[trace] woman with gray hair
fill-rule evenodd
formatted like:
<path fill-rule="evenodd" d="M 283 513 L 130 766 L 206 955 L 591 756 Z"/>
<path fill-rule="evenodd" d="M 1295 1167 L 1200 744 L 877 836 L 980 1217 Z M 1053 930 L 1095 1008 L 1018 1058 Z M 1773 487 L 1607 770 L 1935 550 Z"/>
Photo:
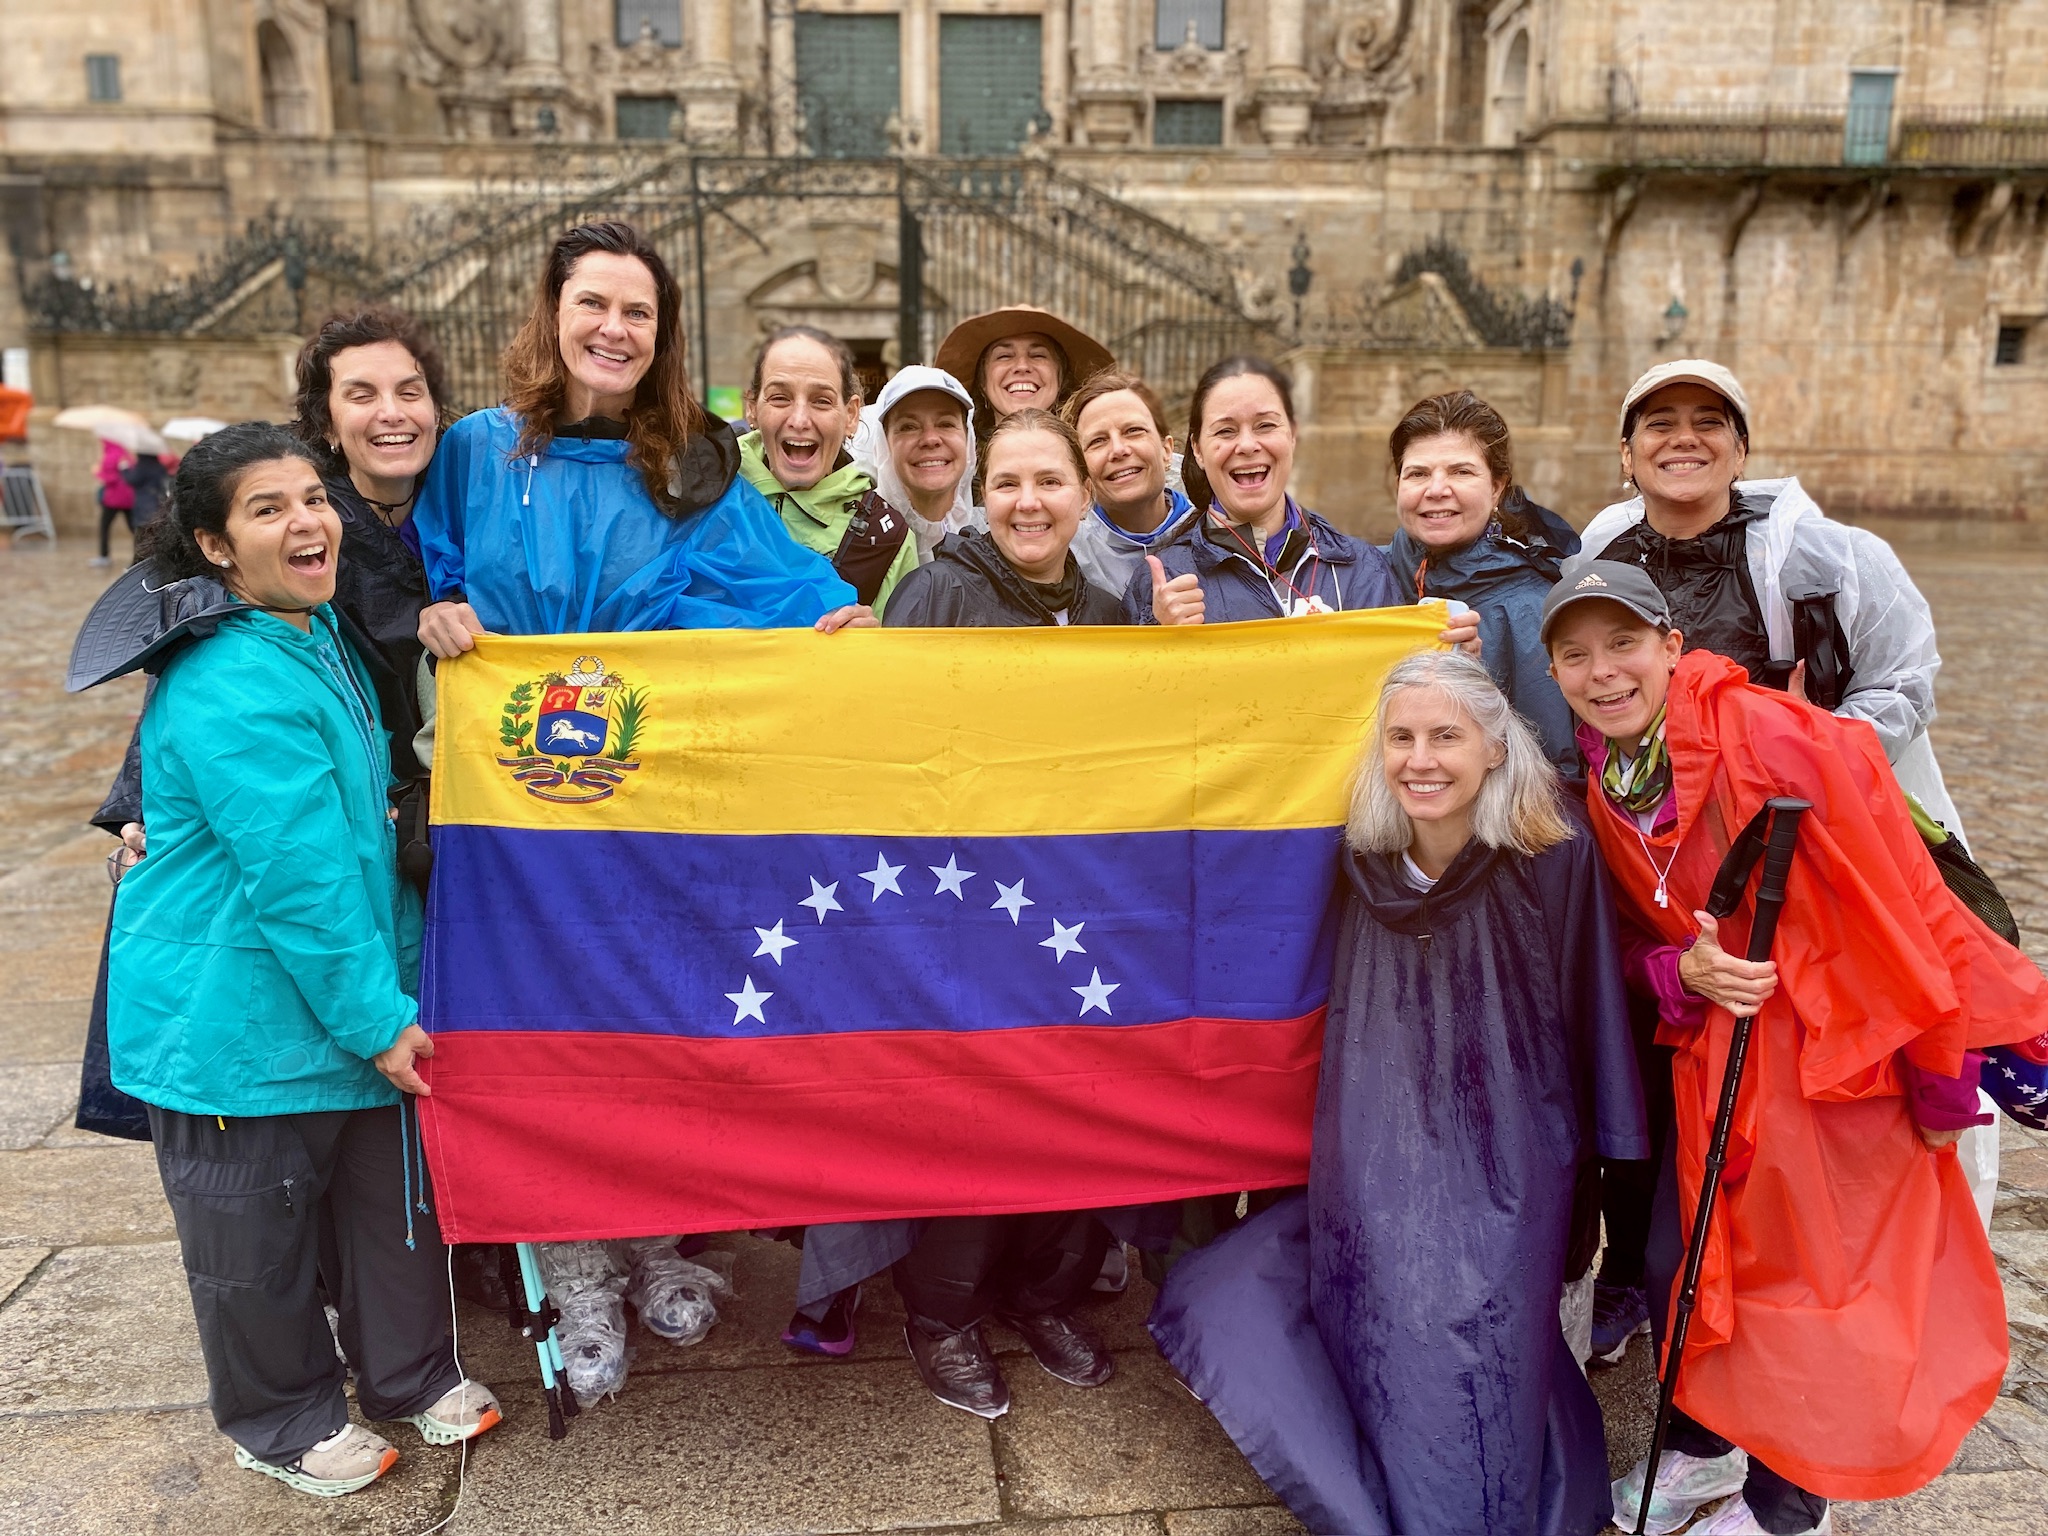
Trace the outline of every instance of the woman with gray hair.
<path fill-rule="evenodd" d="M 1610 900 L 1593 840 L 1565 811 L 1544 749 L 1477 660 L 1434 651 L 1406 659 L 1387 676 L 1352 806 L 1308 1188 L 1182 1261 L 1164 1287 L 1150 1325 L 1168 1359 L 1299 1519 L 1315 1532 L 1595 1533 L 1607 1522 L 1606 1453 L 1600 1411 L 1561 1332 L 1557 1305 L 1566 1277 L 1587 1267 L 1597 1235 L 1596 1155 L 1640 1158 L 1647 1149 Z"/>

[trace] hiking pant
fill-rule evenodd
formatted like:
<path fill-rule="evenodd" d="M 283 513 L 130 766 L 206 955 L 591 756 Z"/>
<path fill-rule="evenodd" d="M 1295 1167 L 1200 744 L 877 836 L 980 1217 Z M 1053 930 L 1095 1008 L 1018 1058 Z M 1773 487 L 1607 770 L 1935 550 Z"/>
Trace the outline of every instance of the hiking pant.
<path fill-rule="evenodd" d="M 1655 1360 L 1661 1360 L 1674 1300 L 1674 1284 L 1684 1264 L 1686 1233 L 1681 1231 L 1676 1168 L 1676 1135 L 1667 1136 L 1647 1243 L 1646 1271 Z M 1828 1500 L 1801 1488 L 1751 1455 L 1742 1496 L 1764 1529 L 1784 1536 L 1811 1530 L 1828 1510 Z M 1720 1457 L 1735 1448 L 1734 1443 L 1700 1425 L 1674 1406 L 1666 1443 L 1668 1449 L 1704 1458 Z"/>
<path fill-rule="evenodd" d="M 323 1223 L 332 1231 L 327 1283 L 339 1315 L 339 1341 L 357 1375 L 357 1400 L 369 1420 L 398 1419 L 427 1408 L 462 1379 L 453 1355 L 446 1255 L 433 1212 L 412 1209 L 413 1248 L 408 1250 L 405 1164 L 398 1107 L 219 1120 L 150 1106 L 148 1112 L 161 1178 L 175 1219 L 209 1382 L 209 1403 L 218 1427 L 249 1454 L 269 1463 L 288 1464 L 348 1422 L 343 1369 L 319 1299 Z"/>
<path fill-rule="evenodd" d="M 931 1335 L 957 1332 L 979 1323 L 997 1309 L 1022 1314 L 1066 1312 L 1087 1294 L 1100 1271 L 1111 1238 L 1092 1211 L 1013 1215 L 944 1217 L 928 1221 L 915 1247 L 892 1267 L 893 1280 L 914 1322 Z"/>
<path fill-rule="evenodd" d="M 101 559 L 110 558 L 110 531 L 115 519 L 120 518 L 127 521 L 132 538 L 135 526 L 131 509 L 107 507 L 103 500 L 100 504 L 100 513 L 98 535 L 98 552 Z"/>
<path fill-rule="evenodd" d="M 1601 1160 L 1602 1181 L 1601 1200 L 1606 1240 L 1598 1278 L 1603 1287 L 1639 1287 L 1645 1285 L 1645 1258 L 1662 1155 L 1670 1136 L 1673 1117 L 1671 1048 L 1657 1046 L 1654 1039 L 1657 1020 L 1655 1004 L 1631 995 L 1630 1022 L 1643 1091 L 1652 1157 L 1641 1161 Z"/>

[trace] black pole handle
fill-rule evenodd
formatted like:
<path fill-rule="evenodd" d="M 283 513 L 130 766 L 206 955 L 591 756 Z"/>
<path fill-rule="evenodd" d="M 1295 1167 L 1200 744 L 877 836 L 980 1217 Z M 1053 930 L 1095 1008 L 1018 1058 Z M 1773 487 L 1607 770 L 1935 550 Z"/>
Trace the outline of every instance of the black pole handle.
<path fill-rule="evenodd" d="M 1693 1224 L 1688 1244 L 1661 1377 L 1658 1407 L 1635 1530 L 1645 1531 L 1697 1294 L 1706 1243 L 1726 1161 L 1726 1151 L 1755 1019 L 1754 1012 L 1735 1019 Z M 1713 906 L 1722 905 L 1716 916 L 1728 916 L 1739 902 L 1741 890 L 1758 858 L 1760 840 L 1763 871 L 1759 880 L 1746 958 L 1755 962 L 1769 959 L 1785 896 L 1801 819 L 1812 803 L 1791 797 L 1773 797 L 1730 847 L 1729 865 L 1716 879 Z M 1766 819 L 1769 833 L 1760 837 Z"/>

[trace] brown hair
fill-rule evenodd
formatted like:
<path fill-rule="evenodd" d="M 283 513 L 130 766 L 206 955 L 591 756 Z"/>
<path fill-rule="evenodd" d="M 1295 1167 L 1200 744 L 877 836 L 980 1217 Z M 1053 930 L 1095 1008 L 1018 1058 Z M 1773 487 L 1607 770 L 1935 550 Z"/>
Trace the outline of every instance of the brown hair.
<path fill-rule="evenodd" d="M 1148 410 L 1162 440 L 1170 439 L 1171 433 L 1166 418 L 1164 404 L 1155 390 L 1135 373 L 1112 368 L 1098 371 L 1082 383 L 1061 406 L 1058 415 L 1078 433 L 1080 417 L 1088 406 L 1111 394 L 1128 391 L 1136 395 Z"/>
<path fill-rule="evenodd" d="M 1394 474 L 1399 477 L 1408 449 L 1421 439 L 1454 433 L 1471 439 L 1480 449 L 1491 478 L 1502 494 L 1513 482 L 1513 450 L 1509 426 L 1494 408 L 1467 389 L 1430 396 L 1414 404 L 1390 432 L 1389 451 Z"/>
<path fill-rule="evenodd" d="M 985 475 L 997 441 L 1003 437 L 1036 431 L 1049 433 L 1059 438 L 1067 450 L 1082 485 L 1086 488 L 1088 477 L 1084 455 L 1074 428 L 1064 419 L 1040 408 L 1025 408 L 1000 419 L 990 434 L 984 452 L 981 468 Z"/>
<path fill-rule="evenodd" d="M 1217 385 L 1231 378 L 1250 375 L 1264 379 L 1276 389 L 1288 422 L 1292 425 L 1296 419 L 1289 378 L 1279 367 L 1265 359 L 1247 354 L 1239 354 L 1220 360 L 1202 374 L 1192 396 L 1185 456 L 1183 462 L 1183 488 L 1196 508 L 1205 515 L 1214 502 L 1214 490 L 1192 449 L 1202 430 L 1207 397 Z"/>
<path fill-rule="evenodd" d="M 302 348 L 297 358 L 294 432 L 317 454 L 323 473 L 346 473 L 343 457 L 329 445 L 333 426 L 329 404 L 333 360 L 342 350 L 394 341 L 408 350 L 422 374 L 439 419 L 447 412 L 444 360 L 424 323 L 404 310 L 378 303 L 329 314 Z"/>
<path fill-rule="evenodd" d="M 763 339 L 756 354 L 746 397 L 750 401 L 758 398 L 763 381 L 766 356 L 776 344 L 789 339 L 807 339 L 823 347 L 834 359 L 839 369 L 842 398 L 849 401 L 862 396 L 854 353 L 846 342 L 821 328 L 802 324 L 792 324 L 775 328 Z"/>
<path fill-rule="evenodd" d="M 633 227 L 617 220 L 576 225 L 558 238 L 551 249 L 529 315 L 506 349 L 501 363 L 508 380 L 507 407 L 520 419 L 521 435 L 515 451 L 519 456 L 542 451 L 552 438 L 556 417 L 566 408 L 568 375 L 557 338 L 560 295 L 579 260 L 595 251 L 634 257 L 647 269 L 655 285 L 657 315 L 654 355 L 627 411 L 626 434 L 631 447 L 629 461 L 637 468 L 655 505 L 670 516 L 682 515 L 668 488 L 673 466 L 693 434 L 707 430 L 709 419 L 689 388 L 680 286 L 656 249 Z"/>

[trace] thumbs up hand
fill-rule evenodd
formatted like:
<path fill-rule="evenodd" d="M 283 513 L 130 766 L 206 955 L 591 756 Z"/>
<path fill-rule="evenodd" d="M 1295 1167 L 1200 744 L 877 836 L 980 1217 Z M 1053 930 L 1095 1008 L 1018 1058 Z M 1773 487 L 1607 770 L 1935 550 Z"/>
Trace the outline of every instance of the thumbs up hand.
<path fill-rule="evenodd" d="M 1168 580 L 1162 561 L 1158 556 L 1147 554 L 1146 559 L 1152 575 L 1152 606 L 1155 621 L 1163 626 L 1200 624 L 1204 622 L 1204 599 L 1198 576 L 1191 572 Z"/>

